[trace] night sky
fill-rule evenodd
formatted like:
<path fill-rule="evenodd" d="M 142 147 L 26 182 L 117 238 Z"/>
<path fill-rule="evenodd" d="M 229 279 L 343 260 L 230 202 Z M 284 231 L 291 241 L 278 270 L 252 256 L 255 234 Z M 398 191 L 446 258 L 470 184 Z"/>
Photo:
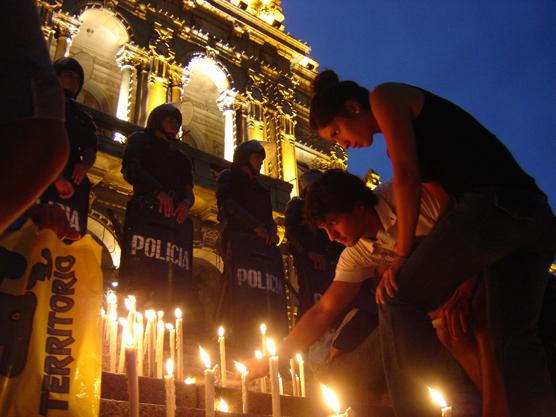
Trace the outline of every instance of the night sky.
<path fill-rule="evenodd" d="M 534 177 L 549 197 L 552 207 L 556 209 L 556 179 L 554 173 L 556 162 L 556 0 L 493 0 L 489 1 L 467 0 L 282 0 L 286 30 L 312 47 L 311 55 L 320 63 L 320 70 L 332 68 L 344 79 L 352 79 L 370 89 L 381 82 L 396 81 L 418 85 L 455 102 L 473 115 L 507 145 L 523 168 Z M 369 168 L 376 170 L 383 180 L 390 178 L 392 173 L 382 137 L 375 136 L 374 146 L 366 149 L 349 151 L 349 171 L 361 175 Z"/>

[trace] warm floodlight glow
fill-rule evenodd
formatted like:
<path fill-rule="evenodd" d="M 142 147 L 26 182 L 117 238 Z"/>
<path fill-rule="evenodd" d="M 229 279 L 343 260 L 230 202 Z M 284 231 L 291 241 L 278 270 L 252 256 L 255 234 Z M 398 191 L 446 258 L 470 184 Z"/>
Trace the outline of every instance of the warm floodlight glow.
<path fill-rule="evenodd" d="M 200 346 L 199 347 L 199 351 L 201 359 L 206 369 L 211 369 L 211 361 L 210 357 L 206 351 Z"/>
<path fill-rule="evenodd" d="M 432 388 L 428 387 L 429 392 L 433 400 L 439 407 L 443 408 L 447 407 L 447 403 L 443 396 L 439 391 Z"/>
<path fill-rule="evenodd" d="M 325 402 L 330 409 L 336 414 L 339 414 L 340 410 L 340 406 L 339 401 L 337 397 L 333 391 L 325 385 L 321 383 L 321 388 Z"/>
<path fill-rule="evenodd" d="M 267 346 L 267 350 L 271 356 L 275 356 L 276 354 L 276 348 L 275 344 L 272 339 L 268 338 L 266 341 Z"/>
<path fill-rule="evenodd" d="M 170 357 L 166 362 L 166 367 L 167 375 L 173 375 L 174 369 L 174 364 L 172 359 Z"/>
<path fill-rule="evenodd" d="M 218 335 L 219 337 L 223 337 L 225 333 L 223 326 L 220 326 L 218 329 Z"/>

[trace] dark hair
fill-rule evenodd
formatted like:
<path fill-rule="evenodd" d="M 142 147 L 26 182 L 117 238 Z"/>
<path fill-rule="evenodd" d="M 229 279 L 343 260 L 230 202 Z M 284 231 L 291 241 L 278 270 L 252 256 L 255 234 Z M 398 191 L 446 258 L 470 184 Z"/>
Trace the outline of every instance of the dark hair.
<path fill-rule="evenodd" d="M 155 107 L 148 116 L 145 131 L 149 133 L 154 134 L 158 130 L 162 130 L 162 122 L 165 117 L 174 117 L 177 121 L 180 126 L 182 125 L 182 117 L 181 113 L 178 108 L 173 105 L 174 104 L 166 103 Z"/>
<path fill-rule="evenodd" d="M 355 207 L 356 203 L 361 203 L 365 206 L 370 208 L 375 206 L 378 200 L 377 196 L 365 184 L 361 178 L 340 169 L 333 169 L 325 172 L 322 177 L 315 181 L 307 191 L 304 209 L 306 218 L 308 222 L 316 226 L 320 225 L 328 213 L 341 212 L 349 212 Z"/>
<path fill-rule="evenodd" d="M 310 114 L 310 125 L 315 130 L 322 128 L 329 124 L 336 116 L 351 117 L 344 105 L 347 100 L 355 100 L 359 105 L 363 111 L 370 111 L 369 95 L 369 91 L 365 88 L 352 81 L 340 81 L 338 76 L 333 70 L 326 70 L 317 75 L 313 83 L 313 96 L 311 101 Z"/>

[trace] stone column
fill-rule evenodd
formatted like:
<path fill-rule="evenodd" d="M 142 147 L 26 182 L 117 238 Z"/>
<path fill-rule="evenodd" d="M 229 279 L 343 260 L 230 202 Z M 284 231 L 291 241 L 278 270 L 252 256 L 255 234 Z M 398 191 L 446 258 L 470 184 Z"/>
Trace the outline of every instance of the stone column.
<path fill-rule="evenodd" d="M 65 26 L 58 26 L 56 29 L 55 37 L 57 41 L 53 61 L 60 59 L 69 55 L 73 37 L 77 31 L 77 28 L 70 29 L 69 27 Z"/>
<path fill-rule="evenodd" d="M 295 123 L 289 115 L 285 115 L 281 117 L 280 129 L 281 131 L 278 136 L 281 149 L 282 176 L 284 181 L 289 182 L 292 186 L 291 196 L 297 196 L 299 191 L 298 188 L 298 184 L 297 165 L 295 151 L 295 142 L 294 129 Z"/>
<path fill-rule="evenodd" d="M 137 84 L 135 102 L 134 120 L 138 125 L 143 126 L 145 125 L 147 113 L 147 101 L 149 85 L 148 81 L 149 79 L 149 71 L 145 63 L 139 63 L 136 67 L 135 71 L 137 75 Z"/>
<path fill-rule="evenodd" d="M 237 92 L 232 89 L 228 89 L 223 92 L 222 93 L 217 100 L 217 107 L 223 112 L 225 124 L 224 147 L 224 159 L 231 161 L 233 160 L 233 154 L 235 149 L 236 143 L 235 116 L 234 104 Z"/>
<path fill-rule="evenodd" d="M 128 62 L 123 61 L 119 62 L 122 74 L 117 107 L 116 117 L 122 120 L 129 121 L 129 109 L 131 88 L 132 74 L 132 65 Z"/>

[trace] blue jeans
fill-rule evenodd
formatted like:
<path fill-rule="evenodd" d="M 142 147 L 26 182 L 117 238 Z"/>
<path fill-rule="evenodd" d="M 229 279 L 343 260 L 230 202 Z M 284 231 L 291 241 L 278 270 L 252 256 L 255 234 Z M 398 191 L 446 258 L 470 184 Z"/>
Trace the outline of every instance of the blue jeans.
<path fill-rule="evenodd" d="M 547 280 L 547 271 L 556 251 L 556 221 L 544 195 L 519 190 L 493 187 L 458 195 L 454 205 L 437 224 L 404 264 L 397 276 L 399 291 L 379 308 L 379 330 L 387 384 L 397 417 L 412 417 L 438 415 L 438 409 L 430 409 L 426 385 L 440 387 L 447 395 L 449 402 L 453 402 L 460 389 L 449 377 L 437 359 L 442 349 L 426 312 L 436 309 L 449 298 L 458 285 L 468 278 L 482 273 L 487 283 L 487 302 L 496 359 L 504 380 L 511 417 L 545 417 L 556 416 L 556 404 L 543 350 L 536 327 Z"/>

